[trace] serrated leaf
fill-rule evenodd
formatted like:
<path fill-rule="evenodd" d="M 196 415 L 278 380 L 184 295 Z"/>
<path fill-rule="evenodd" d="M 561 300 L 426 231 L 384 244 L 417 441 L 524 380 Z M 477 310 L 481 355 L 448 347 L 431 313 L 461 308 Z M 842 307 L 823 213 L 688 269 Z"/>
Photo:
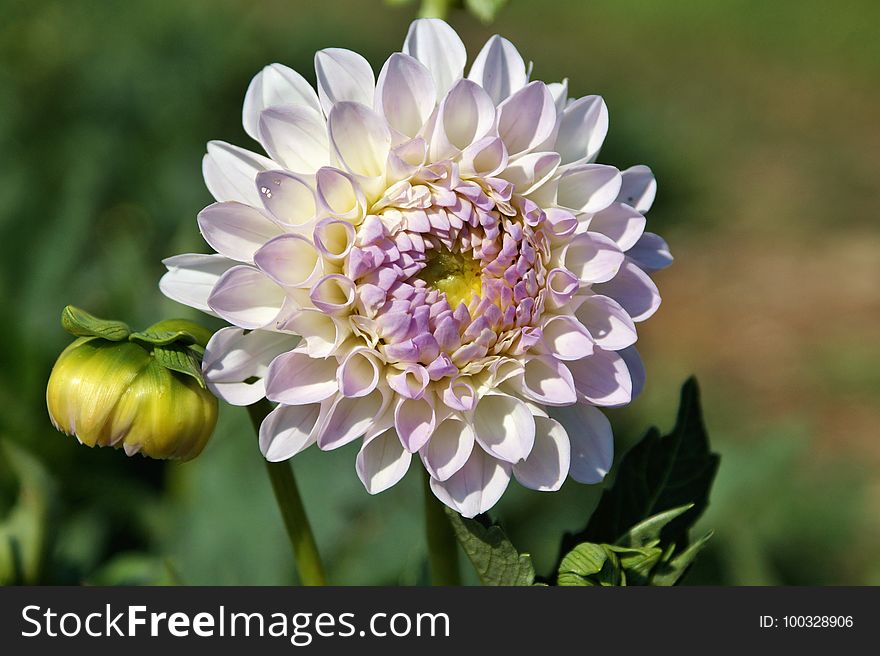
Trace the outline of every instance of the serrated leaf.
<path fill-rule="evenodd" d="M 676 584 L 686 572 L 696 557 L 714 533 L 711 531 L 693 543 L 686 549 L 667 562 L 661 562 L 657 567 L 651 579 L 651 585 L 658 586 L 671 586 Z"/>
<path fill-rule="evenodd" d="M 206 387 L 202 374 L 200 361 L 194 352 L 188 348 L 173 345 L 171 346 L 158 346 L 153 349 L 153 356 L 159 364 L 166 368 L 192 377 L 198 382 L 201 387 Z"/>
<path fill-rule="evenodd" d="M 483 585 L 500 586 L 529 586 L 534 583 L 535 573 L 533 564 L 528 554 L 520 554 L 509 540 L 499 525 L 486 526 L 477 520 L 465 518 L 447 507 L 446 512 L 452 525 L 455 535 L 474 567 Z"/>
<path fill-rule="evenodd" d="M 689 504 L 694 504 L 690 509 L 669 522 L 661 531 L 662 541 L 683 546 L 687 544 L 687 531 L 704 510 L 708 502 L 708 494 L 718 466 L 719 458 L 709 450 L 708 438 L 702 419 L 696 380 L 691 378 L 683 386 L 676 425 L 671 433 L 662 438 L 654 428 L 622 458 L 613 486 L 605 490 L 596 509 L 584 530 L 575 535 L 568 535 L 564 543 L 571 545 L 586 541 L 616 543 L 634 526 L 654 515 Z"/>
<path fill-rule="evenodd" d="M 99 337 L 111 341 L 121 341 L 127 338 L 131 332 L 129 327 L 125 322 L 101 319 L 75 306 L 69 305 L 62 310 L 61 323 L 64 330 L 77 337 Z"/>
<path fill-rule="evenodd" d="M 627 531 L 617 542 L 620 546 L 637 548 L 659 543 L 662 529 L 673 520 L 691 509 L 694 504 L 690 503 L 654 515 L 636 525 Z"/>

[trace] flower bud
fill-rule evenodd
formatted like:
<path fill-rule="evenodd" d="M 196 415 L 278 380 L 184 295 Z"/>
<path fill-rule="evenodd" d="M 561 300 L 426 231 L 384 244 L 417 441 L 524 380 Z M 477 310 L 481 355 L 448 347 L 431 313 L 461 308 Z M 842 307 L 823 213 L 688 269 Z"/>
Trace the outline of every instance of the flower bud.
<path fill-rule="evenodd" d="M 53 424 L 64 433 L 76 436 L 80 442 L 89 446 L 111 446 L 124 449 L 127 455 L 138 453 L 152 458 L 190 460 L 201 452 L 213 432 L 218 412 L 218 400 L 204 387 L 199 368 L 200 345 L 209 335 L 208 331 L 188 322 L 173 321 L 159 323 L 140 333 L 131 333 L 125 325 L 117 322 L 90 323 L 84 328 L 83 316 L 94 320 L 80 311 L 71 310 L 79 313 L 73 320 L 77 325 L 71 330 L 69 315 L 65 315 L 62 321 L 71 333 L 82 335 L 61 353 L 51 373 L 47 389 L 47 405 Z M 113 332 L 101 327 L 112 323 Z"/>

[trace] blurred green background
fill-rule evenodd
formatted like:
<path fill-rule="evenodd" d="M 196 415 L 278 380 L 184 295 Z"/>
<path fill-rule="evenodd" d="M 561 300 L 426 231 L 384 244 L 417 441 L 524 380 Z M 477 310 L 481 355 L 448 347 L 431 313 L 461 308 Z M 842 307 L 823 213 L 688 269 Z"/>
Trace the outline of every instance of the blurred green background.
<path fill-rule="evenodd" d="M 458 10 L 449 16 L 473 56 L 492 32 L 508 36 L 535 65 L 534 76 L 551 82 L 569 76 L 572 96 L 601 93 L 611 109 L 611 130 L 600 160 L 623 168 L 641 162 L 654 168 L 660 189 L 648 226 L 668 238 L 677 259 L 674 267 L 657 275 L 664 306 L 639 332 L 648 373 L 648 391 L 627 409 L 611 412 L 621 453 L 652 423 L 671 427 L 680 383 L 693 372 L 702 383 L 710 435 L 723 460 L 709 508 L 698 529 L 715 528 L 713 542 L 686 579 L 691 584 L 880 584 L 880 438 L 880 242 L 877 175 L 880 170 L 880 2 L 709 0 L 657 2 L 649 0 L 511 1 L 491 27 Z M 163 257 L 185 251 L 205 252 L 194 217 L 211 200 L 200 178 L 205 141 L 217 138 L 254 148 L 240 126 L 240 105 L 250 77 L 268 62 L 281 61 L 311 77 L 314 50 L 337 45 L 362 52 L 378 70 L 387 54 L 399 48 L 417 6 L 361 1 L 156 0 L 131 2 L 2 0 L 0 8 L 0 437 L 7 445 L 0 458 L 0 516 L 24 526 L 44 555 L 22 568 L 29 583 L 182 582 L 192 584 L 288 584 L 296 581 L 285 536 L 244 409 L 224 407 L 217 433 L 202 456 L 188 464 L 168 464 L 83 447 L 52 429 L 45 409 L 44 388 L 54 359 L 70 338 L 59 329 L 59 310 L 69 303 L 143 327 L 164 316 L 196 316 L 162 297 L 157 287 Z M 415 466 L 401 484 L 374 498 L 365 493 L 354 472 L 355 444 L 331 453 L 308 450 L 293 461 L 334 584 L 413 584 L 425 581 L 420 480 Z M 561 531 L 583 526 L 600 490 L 568 482 L 559 494 L 544 495 L 512 485 L 495 511 L 519 548 L 532 553 L 542 574 L 552 565 Z M 19 490 L 14 468 L 28 472 Z M 25 507 L 12 512 L 18 490 Z"/>

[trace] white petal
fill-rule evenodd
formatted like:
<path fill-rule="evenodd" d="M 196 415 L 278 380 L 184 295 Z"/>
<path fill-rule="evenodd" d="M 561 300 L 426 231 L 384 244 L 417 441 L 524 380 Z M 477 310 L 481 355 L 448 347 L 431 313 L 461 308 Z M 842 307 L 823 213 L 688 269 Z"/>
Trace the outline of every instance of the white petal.
<path fill-rule="evenodd" d="M 309 296 L 315 307 L 326 313 L 341 316 L 347 316 L 355 302 L 356 292 L 355 284 L 348 278 L 340 274 L 331 274 L 318 279 L 311 288 Z"/>
<path fill-rule="evenodd" d="M 172 300 L 208 313 L 215 314 L 208 306 L 208 297 L 219 279 L 225 272 L 237 263 L 221 255 L 211 254 L 182 254 L 166 258 L 162 262 L 168 269 L 159 282 L 160 291 Z"/>
<path fill-rule="evenodd" d="M 383 392 L 377 389 L 367 396 L 359 398 L 351 398 L 339 395 L 334 399 L 326 400 L 324 404 L 327 409 L 318 429 L 318 445 L 323 450 L 331 450 L 342 446 L 354 440 L 363 435 L 380 415 L 384 408 L 384 399 Z"/>
<path fill-rule="evenodd" d="M 436 426 L 436 415 L 431 397 L 423 397 L 418 399 L 398 398 L 394 413 L 394 421 L 398 436 L 404 448 L 413 453 L 422 448 L 428 441 Z"/>
<path fill-rule="evenodd" d="M 312 358 L 305 353 L 297 350 L 281 354 L 272 361 L 266 374 L 266 397 L 271 401 L 289 405 L 300 405 L 320 402 L 335 394 L 339 390 L 336 378 L 337 362 L 335 358 Z"/>
<path fill-rule="evenodd" d="M 642 321 L 653 315 L 660 306 L 661 298 L 658 290 L 651 278 L 634 263 L 626 260 L 615 277 L 607 282 L 595 286 L 593 291 L 609 296 L 618 302 L 636 322 Z"/>
<path fill-rule="evenodd" d="M 431 142 L 431 158 L 436 161 L 456 154 L 488 134 L 493 127 L 495 119 L 495 107 L 492 101 L 482 88 L 473 82 L 466 80 L 460 80 L 450 90 L 439 106 L 434 132 Z"/>
<path fill-rule="evenodd" d="M 200 230 L 206 242 L 219 253 L 241 262 L 252 262 L 254 253 L 267 241 L 284 232 L 280 227 L 258 210 L 250 206 L 235 202 L 214 203 L 200 212 L 197 219 Z"/>
<path fill-rule="evenodd" d="M 430 476 L 440 481 L 446 480 L 462 468 L 469 457 L 474 446 L 475 439 L 472 427 L 460 419 L 450 417 L 443 421 L 435 430 L 427 444 L 420 451 L 421 459 Z"/>
<path fill-rule="evenodd" d="M 351 332 L 347 324 L 316 309 L 304 308 L 292 314 L 280 328 L 291 331 L 302 337 L 306 343 L 306 349 L 311 357 L 327 357 L 333 354 Z"/>
<path fill-rule="evenodd" d="M 383 366 L 375 352 L 367 347 L 357 347 L 348 353 L 345 358 L 340 364 L 337 371 L 337 380 L 340 392 L 344 395 L 350 397 L 359 397 L 367 395 L 375 389 L 379 381 Z"/>
<path fill-rule="evenodd" d="M 299 453 L 315 442 L 315 428 L 320 415 L 320 404 L 292 406 L 280 405 L 267 415 L 261 425 L 259 433 L 259 444 L 261 452 L 268 461 L 273 462 L 283 461 Z"/>
<path fill-rule="evenodd" d="M 597 213 L 590 219 L 589 230 L 603 234 L 616 242 L 622 251 L 626 251 L 635 245 L 643 233 L 646 221 L 644 216 L 626 204 L 615 202 Z"/>
<path fill-rule="evenodd" d="M 337 217 L 358 224 L 365 216 L 366 200 L 360 187 L 350 174 L 331 167 L 324 167 L 316 173 L 317 196 L 319 208 L 331 216 Z"/>
<path fill-rule="evenodd" d="M 579 396 L 593 405 L 612 407 L 625 405 L 632 400 L 632 380 L 625 362 L 617 352 L 598 349 L 591 355 L 580 360 L 565 363 L 572 375 Z"/>
<path fill-rule="evenodd" d="M 522 401 L 511 396 L 500 394 L 487 394 L 480 399 L 473 413 L 472 421 L 475 433 L 475 438 L 482 448 L 491 455 L 502 460 L 514 463 L 528 456 L 534 443 L 535 426 L 532 414 Z"/>
<path fill-rule="evenodd" d="M 293 336 L 262 330 L 247 332 L 235 327 L 227 327 L 216 332 L 208 342 L 203 359 L 202 368 L 206 384 L 214 395 L 233 405 L 246 406 L 255 403 L 265 396 L 265 384 L 264 379 L 269 363 L 277 356 L 295 347 L 299 339 Z M 248 382 L 256 377 L 256 381 Z"/>
<path fill-rule="evenodd" d="M 335 156 L 350 173 L 367 177 L 383 176 L 391 145 L 391 135 L 385 120 L 366 106 L 351 102 L 340 102 L 334 105 L 328 117 L 328 128 Z"/>
<path fill-rule="evenodd" d="M 266 243 L 255 253 L 254 258 L 256 265 L 268 276 L 280 285 L 291 287 L 309 287 L 320 276 L 321 270 L 320 257 L 313 244 L 307 239 L 300 235 L 287 234 L 275 238 Z"/>
<path fill-rule="evenodd" d="M 609 122 L 607 106 L 600 96 L 593 95 L 583 97 L 566 106 L 562 113 L 556 144 L 564 164 L 592 161 L 598 153 L 607 134 Z"/>
<path fill-rule="evenodd" d="M 275 163 L 263 156 L 221 141 L 212 141 L 207 144 L 207 153 L 203 159 L 203 175 L 207 188 L 217 201 L 237 201 L 254 206 L 260 206 L 260 198 L 254 181 L 258 172 L 278 168 Z"/>
<path fill-rule="evenodd" d="M 234 325 L 247 329 L 255 329 L 267 326 L 273 322 L 280 312 L 285 296 L 282 289 L 259 270 L 245 265 L 241 265 L 232 268 L 222 275 L 208 298 L 209 307 L 220 316 Z"/>
<path fill-rule="evenodd" d="M 556 315 L 548 318 L 542 325 L 542 336 L 543 344 L 554 357 L 561 360 L 576 360 L 591 354 L 593 350 L 593 339 L 587 328 L 575 318 L 567 315 Z"/>
<path fill-rule="evenodd" d="M 633 246 L 627 252 L 627 256 L 633 260 L 641 269 L 649 273 L 663 269 L 672 264 L 673 260 L 669 247 L 665 240 L 658 235 L 646 231 Z"/>
<path fill-rule="evenodd" d="M 536 431 L 535 443 L 531 453 L 526 459 L 513 467 L 513 474 L 520 484 L 526 487 L 541 491 L 555 491 L 559 489 L 568 475 L 570 466 L 570 445 L 568 436 L 564 427 L 552 418 L 535 417 Z"/>
<path fill-rule="evenodd" d="M 646 372 L 641 358 L 635 346 L 631 346 L 620 351 L 618 353 L 623 359 L 628 369 L 632 382 L 632 397 L 633 399 L 640 395 L 644 388 L 646 377 Z"/>
<path fill-rule="evenodd" d="M 325 114 L 329 115 L 334 103 L 352 100 L 372 107 L 375 86 L 372 68 L 365 58 L 353 51 L 337 48 L 329 48 L 317 52 L 315 56 L 315 66 L 319 98 Z"/>
<path fill-rule="evenodd" d="M 547 84 L 548 89 L 553 97 L 557 108 L 557 112 L 560 113 L 564 111 L 564 109 L 568 102 L 568 79 L 567 78 L 560 82 Z"/>
<path fill-rule="evenodd" d="M 284 171 L 274 171 L 260 172 L 256 177 L 256 183 L 264 206 L 280 223 L 294 227 L 299 227 L 307 224 L 316 216 L 317 208 L 314 188 L 312 182 L 301 176 Z"/>
<path fill-rule="evenodd" d="M 338 263 L 343 263 L 354 245 L 356 232 L 351 223 L 339 219 L 327 218 L 317 223 L 313 232 L 313 239 L 316 249 L 326 261 Z"/>
<path fill-rule="evenodd" d="M 309 107 L 320 114 L 322 110 L 318 97 L 311 85 L 297 72 L 284 65 L 276 63 L 265 67 L 253 78 L 247 90 L 243 106 L 243 125 L 246 133 L 254 139 L 259 141 L 258 126 L 261 111 L 269 107 L 284 105 L 301 105 Z"/>
<path fill-rule="evenodd" d="M 624 255 L 615 243 L 603 235 L 597 233 L 587 232 L 575 236 L 566 247 L 563 256 L 563 265 L 584 283 L 597 283 L 611 280 L 621 268 L 624 262 Z"/>
<path fill-rule="evenodd" d="M 556 130 L 557 113 L 553 98 L 546 86 L 541 82 L 535 81 L 520 89 L 501 104 L 498 108 L 498 134 L 503 140 L 511 157 L 534 150 L 549 140 Z"/>
<path fill-rule="evenodd" d="M 532 356 L 526 361 L 520 381 L 523 395 L 541 404 L 551 406 L 572 404 L 578 399 L 573 378 L 570 372 L 563 363 L 553 357 L 549 356 Z"/>
<path fill-rule="evenodd" d="M 557 170 L 560 161 L 558 153 L 544 152 L 525 154 L 511 162 L 498 177 L 507 180 L 513 184 L 517 193 L 527 195 L 534 189 L 545 183 Z"/>
<path fill-rule="evenodd" d="M 312 174 L 320 167 L 330 163 L 329 144 L 326 124 L 323 116 L 306 106 L 281 106 L 268 108 L 261 113 L 258 126 L 260 141 L 272 158 L 281 163 L 288 169 L 294 172 Z"/>
<path fill-rule="evenodd" d="M 356 464 L 357 473 L 367 491 L 371 494 L 376 494 L 391 487 L 401 480 L 408 470 L 413 455 L 403 448 L 394 429 L 390 428 L 370 439 L 365 439 L 357 457 Z"/>
<path fill-rule="evenodd" d="M 579 321 L 586 327 L 596 344 L 604 349 L 616 351 L 632 345 L 637 341 L 637 334 L 635 326 L 629 314 L 615 301 L 607 296 L 596 294 L 587 297 L 577 310 L 576 315 Z"/>
<path fill-rule="evenodd" d="M 498 460 L 488 455 L 481 448 L 474 448 L 464 466 L 444 482 L 430 478 L 430 486 L 433 492 L 443 503 L 457 511 L 465 517 L 471 518 L 492 508 L 502 496 L 510 481 L 511 467 L 509 463 Z"/>
<path fill-rule="evenodd" d="M 416 137 L 433 111 L 436 104 L 437 95 L 433 79 L 429 70 L 417 60 L 410 56 L 402 53 L 394 53 L 386 62 L 379 75 L 375 97 L 375 108 L 378 113 L 384 116 L 391 127 L 407 137 Z"/>
<path fill-rule="evenodd" d="M 528 78 L 525 63 L 514 45 L 508 40 L 495 34 L 487 42 L 481 50 L 474 61 L 468 75 L 468 79 L 475 81 L 483 87 L 496 105 L 526 85 Z"/>
<path fill-rule="evenodd" d="M 564 426 L 569 438 L 571 454 L 569 475 L 575 480 L 582 483 L 593 484 L 601 482 L 610 469 L 613 461 L 613 435 L 610 424 L 604 414 L 596 408 L 586 405 L 579 404 L 571 406 L 550 409 L 550 414 Z"/>
<path fill-rule="evenodd" d="M 434 17 L 413 21 L 409 28 L 402 50 L 422 63 L 431 73 L 435 84 L 437 98 L 442 97 L 462 75 L 467 56 L 464 44 L 453 29 L 443 21 Z"/>
<path fill-rule="evenodd" d="M 584 164 L 565 170 L 560 178 L 557 191 L 557 205 L 578 212 L 594 213 L 603 209 L 612 203 L 617 196 L 621 185 L 621 174 L 616 168 L 604 165 L 594 164 Z"/>
<path fill-rule="evenodd" d="M 506 169 L 508 164 L 508 155 L 504 143 L 499 137 L 487 136 L 473 143 L 462 151 L 459 164 L 460 172 L 463 177 L 491 177 Z"/>
<path fill-rule="evenodd" d="M 649 167 L 642 165 L 636 165 L 622 171 L 622 185 L 617 200 L 627 204 L 643 214 L 649 210 L 655 198 L 657 186 L 653 173 Z"/>

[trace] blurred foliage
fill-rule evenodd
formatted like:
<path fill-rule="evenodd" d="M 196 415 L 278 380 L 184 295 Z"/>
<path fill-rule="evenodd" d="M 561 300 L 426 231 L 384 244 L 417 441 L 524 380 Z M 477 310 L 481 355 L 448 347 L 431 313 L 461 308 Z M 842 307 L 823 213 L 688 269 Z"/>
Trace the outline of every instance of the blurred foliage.
<path fill-rule="evenodd" d="M 656 170 L 660 191 L 648 225 L 668 238 L 678 261 L 657 277 L 665 305 L 639 332 L 649 377 L 647 393 L 629 408 L 611 413 L 621 454 L 651 423 L 671 424 L 678 382 L 693 371 L 700 376 L 713 447 L 724 459 L 709 507 L 695 531 L 717 530 L 686 579 L 690 583 L 880 584 L 876 553 L 880 544 L 877 424 L 880 363 L 876 170 L 880 169 L 880 42 L 875 37 L 880 5 L 870 0 L 836 4 L 812 0 L 678 0 L 660 3 L 643 0 L 511 0 L 489 27 L 459 9 L 448 13 L 472 55 L 494 31 L 509 37 L 547 82 L 569 77 L 571 94 L 601 93 L 610 105 L 611 131 L 600 160 L 622 167 L 644 162 Z M 266 63 L 281 61 L 311 77 L 313 52 L 337 45 L 364 53 L 377 70 L 390 51 L 399 48 L 417 5 L 388 6 L 381 0 L 306 2 L 284 0 L 3 1 L 0 6 L 0 272 L 0 436 L 55 481 L 46 498 L 56 513 L 45 517 L 35 506 L 28 519 L 45 527 L 37 570 L 19 569 L 15 579 L 47 583 L 169 582 L 197 584 L 284 584 L 296 581 L 284 533 L 244 410 L 224 407 L 217 433 L 201 457 L 183 465 L 127 457 L 111 449 L 91 450 L 52 430 L 45 408 L 45 385 L 54 359 L 69 340 L 57 325 L 58 313 L 68 302 L 142 327 L 160 318 L 197 315 L 163 298 L 157 288 L 163 256 L 205 250 L 194 217 L 211 200 L 201 181 L 200 160 L 209 138 L 249 146 L 240 124 L 241 100 L 250 77 Z M 293 461 L 333 583 L 412 584 L 426 581 L 419 472 L 414 468 L 399 486 L 373 498 L 365 494 L 354 472 L 355 445 L 328 454 L 311 449 Z M 557 535 L 580 528 L 602 489 L 568 482 L 558 494 L 547 495 L 511 486 L 495 513 L 516 547 L 531 553 L 538 575 L 549 575 L 557 559 Z M 0 463 L 0 519 L 13 522 L 28 479 L 6 460 Z"/>

